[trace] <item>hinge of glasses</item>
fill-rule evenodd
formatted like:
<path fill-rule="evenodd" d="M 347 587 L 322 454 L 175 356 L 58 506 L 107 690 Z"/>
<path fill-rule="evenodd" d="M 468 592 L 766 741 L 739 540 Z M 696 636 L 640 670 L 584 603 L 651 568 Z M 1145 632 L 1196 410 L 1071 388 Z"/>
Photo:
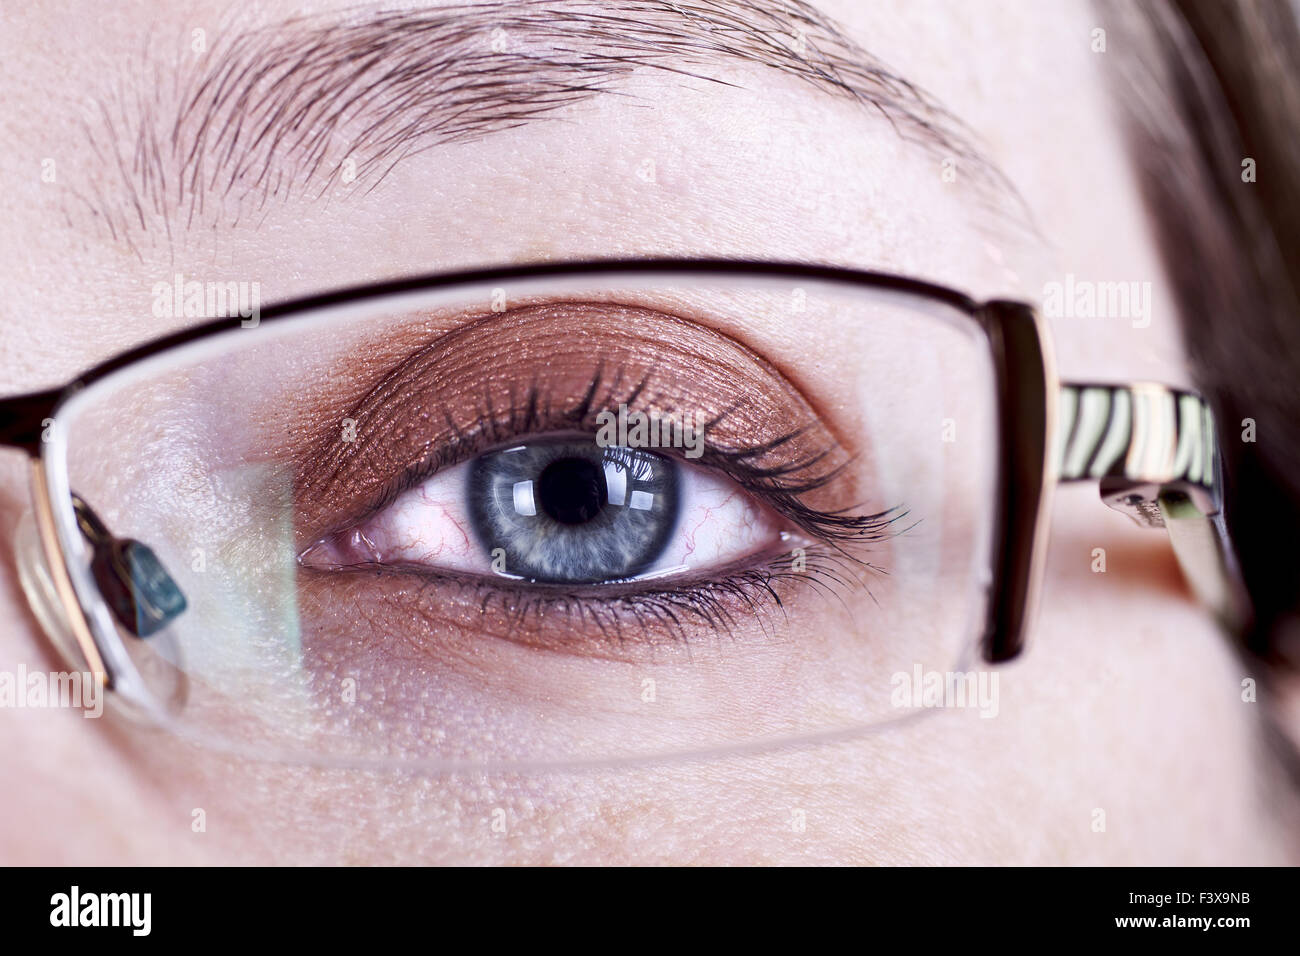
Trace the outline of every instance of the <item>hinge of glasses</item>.
<path fill-rule="evenodd" d="M 1055 454 L 1061 481 L 1098 480 L 1102 501 L 1144 527 L 1158 529 L 1167 527 L 1160 503 L 1164 498 L 1179 497 L 1198 509 L 1203 516 L 1217 515 L 1221 509 L 1221 472 L 1212 413 L 1201 396 L 1160 385 L 1141 383 L 1123 386 L 1065 384 L 1060 389 Z"/>
<path fill-rule="evenodd" d="M 1161 505 L 1162 501 L 1183 503 L 1194 508 L 1202 517 L 1218 514 L 1220 506 L 1211 490 L 1199 484 L 1184 481 L 1163 483 L 1137 482 L 1118 477 L 1100 479 L 1100 498 L 1107 506 L 1132 518 L 1138 524 L 1149 529 L 1165 529 L 1166 522 Z"/>

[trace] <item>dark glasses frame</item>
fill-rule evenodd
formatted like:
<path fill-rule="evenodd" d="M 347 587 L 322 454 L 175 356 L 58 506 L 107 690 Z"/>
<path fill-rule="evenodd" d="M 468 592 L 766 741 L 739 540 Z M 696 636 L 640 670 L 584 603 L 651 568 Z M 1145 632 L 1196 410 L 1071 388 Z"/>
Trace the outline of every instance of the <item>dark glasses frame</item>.
<path fill-rule="evenodd" d="M 491 283 L 579 274 L 755 276 L 828 281 L 908 294 L 943 304 L 969 317 L 987 336 L 996 375 L 999 442 L 996 513 L 990 601 L 979 645 L 984 661 L 1007 661 L 1025 649 L 1041 586 L 1051 497 L 1057 481 L 1097 480 L 1103 501 L 1149 528 L 1166 528 L 1188 581 L 1228 629 L 1246 628 L 1251 614 L 1224 522 L 1221 465 L 1212 414 L 1203 399 L 1193 393 L 1150 383 L 1114 385 L 1061 384 L 1057 378 L 1045 322 L 1030 304 L 1006 300 L 980 302 L 949 288 L 890 274 L 798 263 L 713 259 L 640 259 L 557 263 L 474 270 L 416 277 L 313 295 L 261 310 L 259 323 L 271 323 L 314 310 L 463 283 Z M 113 680 L 72 587 L 55 526 L 42 455 L 44 428 L 70 396 L 124 367 L 243 325 L 243 318 L 220 318 L 162 337 L 109 359 L 59 388 L 0 400 L 0 445 L 25 451 L 31 459 L 37 526 L 53 583 L 88 667 L 111 687 Z"/>

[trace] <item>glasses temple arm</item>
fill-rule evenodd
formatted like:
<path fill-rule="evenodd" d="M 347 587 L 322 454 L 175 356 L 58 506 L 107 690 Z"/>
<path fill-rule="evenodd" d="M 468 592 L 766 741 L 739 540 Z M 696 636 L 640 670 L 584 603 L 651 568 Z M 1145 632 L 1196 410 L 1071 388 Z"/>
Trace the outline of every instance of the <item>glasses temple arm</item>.
<path fill-rule="evenodd" d="M 1206 401 L 1194 393 L 1151 383 L 1123 385 L 1092 385 L 1062 384 L 1058 400 L 1058 421 L 1053 452 L 1060 481 L 1098 481 L 1103 502 L 1147 528 L 1167 530 L 1184 576 L 1197 597 L 1213 610 L 1223 626 L 1235 634 L 1249 628 L 1252 618 L 1250 603 L 1229 537 L 1224 510 L 1222 465 L 1214 416 Z"/>

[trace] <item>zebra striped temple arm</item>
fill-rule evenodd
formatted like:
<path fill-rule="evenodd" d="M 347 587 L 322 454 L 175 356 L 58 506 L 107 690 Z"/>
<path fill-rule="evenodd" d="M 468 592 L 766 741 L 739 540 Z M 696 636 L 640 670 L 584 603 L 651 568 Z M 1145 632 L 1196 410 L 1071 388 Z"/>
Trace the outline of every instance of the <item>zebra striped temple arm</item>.
<path fill-rule="evenodd" d="M 1098 481 L 1103 502 L 1145 527 L 1167 530 L 1184 574 L 1196 595 L 1214 610 L 1223 625 L 1234 632 L 1248 627 L 1251 617 L 1250 606 L 1227 531 L 1223 503 L 1222 471 L 1215 420 L 1207 403 L 1199 395 L 1155 384 L 1116 385 L 1062 384 L 1058 404 L 1058 423 L 1053 452 L 1061 481 Z"/>

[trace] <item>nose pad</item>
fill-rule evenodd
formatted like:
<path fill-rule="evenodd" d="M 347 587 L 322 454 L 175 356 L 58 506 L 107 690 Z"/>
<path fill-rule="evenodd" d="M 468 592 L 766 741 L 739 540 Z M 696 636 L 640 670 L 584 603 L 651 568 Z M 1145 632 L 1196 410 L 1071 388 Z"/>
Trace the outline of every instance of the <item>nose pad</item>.
<path fill-rule="evenodd" d="M 142 600 L 131 603 L 131 614 L 120 615 L 137 626 L 131 630 L 137 637 L 149 638 L 153 653 L 131 659 L 136 672 L 116 675 L 126 683 L 113 685 L 117 692 L 108 698 L 116 710 L 139 722 L 153 725 L 180 711 L 188 699 L 189 682 L 181 667 L 181 654 L 175 640 L 156 630 L 185 609 L 185 600 L 176 587 L 176 595 L 167 596 L 175 584 L 155 560 L 156 572 L 147 559 L 114 553 L 120 568 L 112 573 L 117 576 L 122 566 L 133 572 L 132 577 L 152 582 L 138 588 L 139 593 L 155 595 L 151 601 Z M 69 670 L 82 672 L 89 669 L 51 574 L 34 513 L 29 509 L 20 517 L 14 539 L 14 550 L 20 583 L 35 616 Z M 141 626 L 146 619 L 141 607 L 149 607 L 148 626 Z M 136 544 L 123 538 L 122 545 Z"/>
<path fill-rule="evenodd" d="M 114 536 L 85 501 L 74 494 L 73 502 L 79 528 L 92 550 L 91 570 L 100 592 L 120 624 L 138 638 L 150 637 L 187 609 L 187 602 L 179 587 L 152 550 L 140 541 Z"/>
<path fill-rule="evenodd" d="M 64 603 L 60 599 L 50 571 L 33 512 L 28 508 L 19 519 L 14 541 L 14 550 L 20 583 L 35 617 L 64 661 L 71 670 L 81 671 L 87 669 L 87 664 L 75 637 Z"/>

